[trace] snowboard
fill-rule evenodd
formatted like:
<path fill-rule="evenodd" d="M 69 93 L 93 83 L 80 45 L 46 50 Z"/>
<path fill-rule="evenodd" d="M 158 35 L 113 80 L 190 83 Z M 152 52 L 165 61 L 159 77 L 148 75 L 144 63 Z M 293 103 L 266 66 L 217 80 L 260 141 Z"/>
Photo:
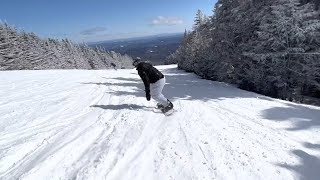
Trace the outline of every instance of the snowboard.
<path fill-rule="evenodd" d="M 160 108 L 156 107 L 152 110 L 156 113 L 161 113 L 167 116 L 169 116 L 173 114 L 175 112 L 177 111 L 174 109 L 174 108 L 164 113 L 163 111 L 162 113 L 162 110 Z"/>

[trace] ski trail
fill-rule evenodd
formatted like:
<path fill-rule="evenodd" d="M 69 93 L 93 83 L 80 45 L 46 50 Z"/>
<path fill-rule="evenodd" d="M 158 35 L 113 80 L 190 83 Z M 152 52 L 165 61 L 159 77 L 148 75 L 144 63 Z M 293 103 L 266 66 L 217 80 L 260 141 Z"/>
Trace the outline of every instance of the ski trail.
<path fill-rule="evenodd" d="M 0 83 L 0 179 L 106 179 L 110 180 L 143 179 L 208 179 L 316 179 L 320 174 L 315 169 L 320 166 L 319 136 L 320 126 L 317 117 L 320 117 L 320 108 L 281 101 L 240 90 L 225 84 L 199 79 L 194 75 L 177 70 L 175 66 L 158 66 L 167 76 L 167 84 L 163 92 L 174 102 L 176 112 L 169 116 L 152 112 L 156 102 L 145 100 L 143 85 L 135 70 L 101 71 L 70 70 L 0 72 L 6 83 Z M 310 128 L 295 130 L 300 123 L 309 123 Z M 295 111 L 291 111 L 293 106 L 304 114 L 298 115 Z M 288 110 L 269 115 L 277 109 Z M 275 118 L 289 116 L 281 122 Z"/>

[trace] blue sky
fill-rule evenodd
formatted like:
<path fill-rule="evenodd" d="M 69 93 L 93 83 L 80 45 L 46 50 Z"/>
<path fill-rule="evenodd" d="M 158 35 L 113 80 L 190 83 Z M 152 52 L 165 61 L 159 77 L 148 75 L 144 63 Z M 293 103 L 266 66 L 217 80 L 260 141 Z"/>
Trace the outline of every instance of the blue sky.
<path fill-rule="evenodd" d="M 66 37 L 77 42 L 87 42 L 127 38 L 166 33 L 182 32 L 186 29 L 191 29 L 197 9 L 201 10 L 207 15 L 212 15 L 212 10 L 216 0 L 89 0 L 5 0 L 1 2 L 0 13 L 0 20 L 28 32 L 33 32 L 42 37 L 61 38 Z"/>

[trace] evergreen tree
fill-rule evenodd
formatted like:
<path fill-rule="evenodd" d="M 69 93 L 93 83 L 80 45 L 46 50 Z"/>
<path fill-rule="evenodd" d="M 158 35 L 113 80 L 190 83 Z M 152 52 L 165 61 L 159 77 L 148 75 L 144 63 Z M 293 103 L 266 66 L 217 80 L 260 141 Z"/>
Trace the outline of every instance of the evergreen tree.
<path fill-rule="evenodd" d="M 66 39 L 58 40 L 47 38 L 49 39 L 41 39 L 33 33 L 18 32 L 15 28 L 11 27 L 6 24 L 0 24 L 0 70 L 32 69 L 71 69 L 75 68 L 84 69 L 100 69 L 111 68 L 110 63 L 118 64 L 120 68 L 125 68 L 132 67 L 131 63 L 132 59 L 128 56 L 115 53 L 112 57 L 109 52 L 101 48 L 91 48 L 86 45 L 77 45 Z"/>
<path fill-rule="evenodd" d="M 168 62 L 177 62 L 179 68 L 195 73 L 205 78 L 215 80 L 238 84 L 240 88 L 279 98 L 298 101 L 302 102 L 308 100 L 310 96 L 319 98 L 320 94 L 320 79 L 319 75 L 320 69 L 319 61 L 320 57 L 320 28 L 319 1 L 308 0 L 218 0 L 213 10 L 214 14 L 208 20 L 202 21 L 203 13 L 198 11 L 195 18 L 195 23 L 192 32 L 186 33 L 180 46 L 175 53 L 171 54 L 167 59 Z"/>

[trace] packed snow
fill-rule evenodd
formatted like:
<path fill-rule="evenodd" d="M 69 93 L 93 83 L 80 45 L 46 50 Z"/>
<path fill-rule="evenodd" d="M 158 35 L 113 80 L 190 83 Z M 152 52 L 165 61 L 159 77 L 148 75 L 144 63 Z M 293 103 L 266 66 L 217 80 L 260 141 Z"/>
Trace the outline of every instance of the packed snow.
<path fill-rule="evenodd" d="M 154 112 L 155 102 L 145 100 L 144 87 L 135 69 L 123 70 L 56 70 L 34 71 L 5 71 L 0 73 L 0 180 L 18 179 L 27 180 L 69 179 L 116 180 L 180 180 L 199 179 L 210 180 L 214 179 L 279 180 L 302 179 L 313 180 L 320 179 L 320 107 L 292 103 L 241 90 L 231 85 L 201 79 L 195 75 L 178 70 L 175 65 L 157 67 L 166 75 L 167 83 L 164 89 L 164 95 L 174 103 L 175 112 L 169 116 Z"/>

